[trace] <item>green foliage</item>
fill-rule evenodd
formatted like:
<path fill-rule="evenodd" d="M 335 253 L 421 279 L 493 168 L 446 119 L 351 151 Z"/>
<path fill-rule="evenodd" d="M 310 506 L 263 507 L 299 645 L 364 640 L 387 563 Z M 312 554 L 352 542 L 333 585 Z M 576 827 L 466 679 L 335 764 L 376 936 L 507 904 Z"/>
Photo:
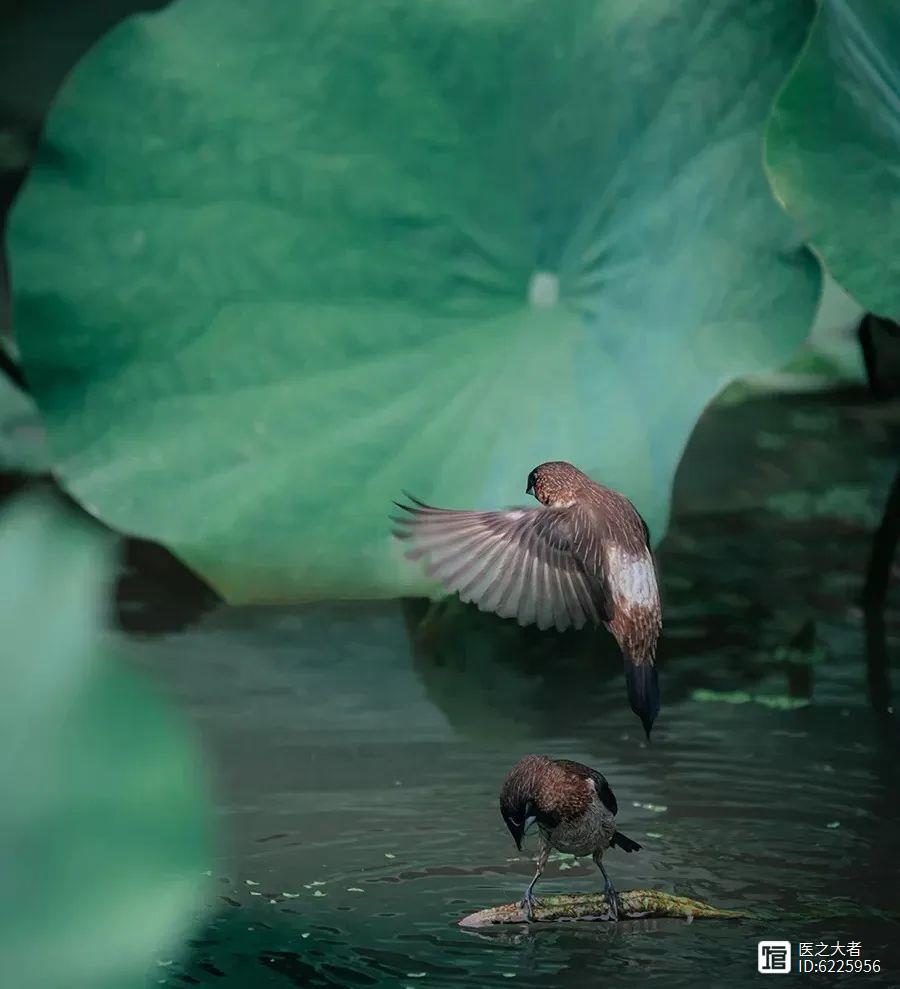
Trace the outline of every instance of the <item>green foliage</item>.
<path fill-rule="evenodd" d="M 5 862 L 0 922 L 0 967 L 11 984 L 52 989 L 110 989 L 143 986 L 156 952 L 170 950 L 196 910 L 206 856 L 205 796 L 196 756 L 182 729 L 152 689 L 110 657 L 100 627 L 109 571 L 107 554 L 95 536 L 66 521 L 44 504 L 18 503 L 0 521 L 0 633 L 3 643 L 0 732 L 0 838 Z"/>
<path fill-rule="evenodd" d="M 810 244 L 819 252 L 831 273 L 867 310 L 900 320 L 900 115 L 900 6 L 881 0 L 822 0 L 805 51 L 776 102 L 767 134 L 767 162 L 773 187 L 786 209 L 798 219 Z"/>
<path fill-rule="evenodd" d="M 755 377 L 753 384 L 758 392 L 760 383 L 786 391 L 815 390 L 832 387 L 839 382 L 861 384 L 866 380 L 863 358 L 856 331 L 865 311 L 826 272 L 823 282 L 823 291 L 815 321 L 803 346 L 784 369 L 773 374 Z"/>
<path fill-rule="evenodd" d="M 34 401 L 12 384 L 4 374 L 0 371 L 0 471 L 42 472 L 49 465 L 43 428 Z"/>
<path fill-rule="evenodd" d="M 108 523 L 165 542 L 234 600 L 392 594 L 423 590 L 422 575 L 397 561 L 385 515 L 402 488 L 443 504 L 485 506 L 521 501 L 526 473 L 544 458 L 566 458 L 632 496 L 658 538 L 666 526 L 671 479 L 686 440 L 702 408 L 733 377 L 783 364 L 810 326 L 819 290 L 819 270 L 770 196 L 758 153 L 768 109 L 806 34 L 813 5 L 778 1 L 663 4 L 456 0 L 283 4 L 183 0 L 159 14 L 120 25 L 77 66 L 48 121 L 45 147 L 54 149 L 35 169 L 10 224 L 17 325 L 25 366 L 53 442 L 57 472 L 68 489 Z"/>

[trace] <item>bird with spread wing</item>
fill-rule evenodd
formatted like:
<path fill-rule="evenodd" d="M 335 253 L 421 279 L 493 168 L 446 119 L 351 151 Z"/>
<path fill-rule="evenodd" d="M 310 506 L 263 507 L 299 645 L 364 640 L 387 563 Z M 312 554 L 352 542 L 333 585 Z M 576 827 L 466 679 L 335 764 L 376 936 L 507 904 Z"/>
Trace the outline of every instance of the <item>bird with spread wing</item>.
<path fill-rule="evenodd" d="M 660 706 L 655 654 L 661 626 L 661 609 L 655 564 L 645 523 L 631 502 L 623 495 L 594 481 L 568 462 L 554 461 L 541 464 L 528 475 L 526 494 L 534 494 L 541 507 L 488 511 L 437 509 L 407 495 L 409 504 L 395 503 L 405 514 L 394 518 L 396 537 L 408 543 L 407 558 L 424 562 L 426 572 L 466 602 L 475 603 L 479 609 L 545 629 L 582 628 L 588 621 L 605 625 L 617 641 L 624 657 L 626 686 L 631 707 L 641 720 L 648 737 Z"/>

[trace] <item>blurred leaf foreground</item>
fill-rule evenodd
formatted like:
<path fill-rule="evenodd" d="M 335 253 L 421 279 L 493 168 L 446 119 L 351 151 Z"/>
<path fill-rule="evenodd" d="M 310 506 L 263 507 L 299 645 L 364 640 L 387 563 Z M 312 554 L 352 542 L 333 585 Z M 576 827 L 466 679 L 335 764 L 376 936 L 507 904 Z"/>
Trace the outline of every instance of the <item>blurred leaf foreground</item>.
<path fill-rule="evenodd" d="M 20 501 L 0 515 L 0 634 L 3 670 L 0 764 L 3 899 L 0 903 L 0 966 L 5 984 L 52 989 L 120 989 L 147 985 L 147 971 L 182 937 L 198 909 L 207 857 L 207 807 L 198 757 L 184 729 L 151 687 L 112 656 L 101 626 L 110 565 L 105 547 L 90 533 L 42 501 Z"/>
<path fill-rule="evenodd" d="M 808 333 L 820 289 L 820 270 L 770 192 L 762 165 L 763 129 L 772 101 L 801 48 L 816 7 L 810 3 L 685 0 L 677 5 L 585 0 L 556 4 L 527 0 L 392 0 L 382 3 L 180 0 L 160 13 L 123 22 L 85 57 L 67 81 L 47 123 L 42 152 L 10 220 L 16 329 L 25 371 L 47 426 L 56 475 L 82 505 L 112 526 L 163 542 L 233 601 L 393 595 L 427 589 L 419 570 L 403 564 L 389 536 L 389 502 L 404 489 L 448 507 L 488 507 L 523 502 L 526 473 L 543 459 L 566 458 L 633 498 L 658 540 L 666 526 L 673 472 L 698 414 L 729 379 L 784 364 Z"/>

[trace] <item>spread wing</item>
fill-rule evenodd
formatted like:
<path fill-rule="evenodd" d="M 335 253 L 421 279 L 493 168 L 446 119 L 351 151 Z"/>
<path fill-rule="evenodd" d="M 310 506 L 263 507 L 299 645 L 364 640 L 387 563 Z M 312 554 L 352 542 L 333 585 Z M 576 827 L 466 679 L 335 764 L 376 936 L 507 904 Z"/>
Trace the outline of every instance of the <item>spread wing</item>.
<path fill-rule="evenodd" d="M 600 800 L 611 814 L 617 815 L 617 801 L 611 788 L 602 773 L 583 764 L 568 760 L 553 760 L 562 768 L 582 778 L 593 781 L 595 789 Z"/>
<path fill-rule="evenodd" d="M 424 560 L 426 571 L 466 602 L 475 602 L 480 610 L 517 618 L 520 625 L 536 624 L 543 630 L 555 625 L 560 632 L 571 626 L 581 628 L 589 619 L 595 623 L 608 620 L 611 614 L 598 568 L 584 562 L 599 557 L 599 549 L 593 547 L 589 527 L 583 524 L 577 510 L 553 508 L 513 509 L 502 511 L 462 511 L 433 508 L 408 495 L 411 505 L 396 503 L 405 514 L 392 519 L 396 525 L 394 536 L 411 544 L 406 556 L 413 560 Z"/>

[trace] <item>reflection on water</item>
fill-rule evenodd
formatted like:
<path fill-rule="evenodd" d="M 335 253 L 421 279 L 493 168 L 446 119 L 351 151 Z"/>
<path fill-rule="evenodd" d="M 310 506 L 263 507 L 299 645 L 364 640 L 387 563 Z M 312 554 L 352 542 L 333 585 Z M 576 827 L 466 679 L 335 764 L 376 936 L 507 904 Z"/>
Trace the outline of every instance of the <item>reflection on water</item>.
<path fill-rule="evenodd" d="M 663 710 L 648 747 L 623 695 L 619 655 L 602 634 L 537 633 L 451 605 L 429 610 L 415 602 L 274 609 L 214 608 L 187 630 L 138 637 L 138 656 L 190 712 L 211 757 L 221 802 L 222 851 L 208 890 L 212 913 L 184 961 L 161 958 L 152 983 L 231 986 L 474 986 L 709 985 L 755 980 L 756 940 L 763 936 L 818 942 L 861 940 L 863 957 L 881 958 L 885 970 L 865 984 L 900 984 L 896 931 L 900 846 L 896 719 L 869 704 L 862 616 L 857 603 L 871 535 L 893 471 L 900 421 L 897 407 L 776 398 L 714 411 L 701 425 L 681 470 L 673 529 L 660 550 L 667 619 L 662 648 Z M 654 921 L 463 932 L 455 924 L 468 911 L 519 897 L 532 871 L 530 859 L 517 853 L 498 815 L 497 794 L 505 771 L 527 750 L 592 762 L 606 772 L 619 799 L 621 827 L 645 846 L 638 855 L 609 854 L 608 867 L 619 888 L 653 886 L 751 912 L 759 919 L 736 921 Z M 545 872 L 544 890 L 600 888 L 595 868 L 557 858 Z M 895 581 L 883 624 L 887 653 L 897 654 L 900 620 Z M 159 627 L 159 610 L 131 601 L 132 628 Z"/>

